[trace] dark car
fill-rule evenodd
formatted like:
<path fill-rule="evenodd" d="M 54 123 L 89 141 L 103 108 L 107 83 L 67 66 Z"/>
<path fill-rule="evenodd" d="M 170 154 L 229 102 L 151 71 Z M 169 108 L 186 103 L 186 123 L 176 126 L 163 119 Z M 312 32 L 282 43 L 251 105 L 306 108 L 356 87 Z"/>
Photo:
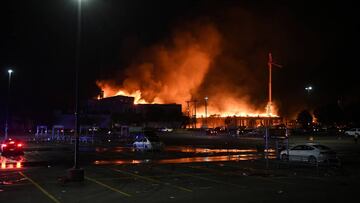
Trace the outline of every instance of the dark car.
<path fill-rule="evenodd" d="M 210 136 L 213 135 L 217 135 L 218 133 L 219 132 L 214 129 L 208 128 L 210 129 L 206 129 L 206 135 Z"/>
<path fill-rule="evenodd" d="M 10 138 L 9 139 L 3 140 L 1 143 L 1 149 L 0 147 L 1 154 L 2 156 L 11 155 L 22 155 L 24 154 L 23 147 L 23 142 L 19 140 Z"/>

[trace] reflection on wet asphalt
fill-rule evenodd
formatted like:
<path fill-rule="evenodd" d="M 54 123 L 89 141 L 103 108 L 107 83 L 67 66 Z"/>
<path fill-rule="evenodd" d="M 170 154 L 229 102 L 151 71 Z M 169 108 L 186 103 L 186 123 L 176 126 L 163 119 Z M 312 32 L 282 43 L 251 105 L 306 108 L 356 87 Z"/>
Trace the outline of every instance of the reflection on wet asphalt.
<path fill-rule="evenodd" d="M 253 152 L 257 152 L 257 149 L 225 149 L 227 148 L 222 149 L 206 148 L 202 147 L 182 146 L 166 146 L 164 150 L 166 152 L 173 152 L 192 153 L 240 153 Z M 134 151 L 132 147 L 112 147 L 114 148 L 106 147 L 96 147 L 95 151 L 98 152 L 129 152 Z"/>
<path fill-rule="evenodd" d="M 3 169 L 9 169 L 18 168 L 22 168 L 22 163 L 25 161 L 24 156 L 0 156 L 0 161 L 1 165 L 0 168 Z"/>
<path fill-rule="evenodd" d="M 165 148 L 165 151 L 174 152 L 193 153 L 240 153 L 253 152 L 257 152 L 257 149 L 214 149 L 197 147 L 181 146 L 170 146 Z"/>
<path fill-rule="evenodd" d="M 254 160 L 264 158 L 264 151 L 253 148 L 246 148 L 242 149 L 234 148 L 227 149 L 186 146 L 166 146 L 164 151 L 156 153 L 134 152 L 133 147 L 122 147 L 95 147 L 93 151 L 85 152 L 89 153 L 83 161 L 88 164 L 103 165 L 113 164 L 117 165 L 122 164 L 157 163 L 161 164 L 178 163 L 208 162 L 229 161 L 241 161 Z M 66 153 L 61 151 L 55 152 L 46 152 L 41 151 L 41 152 L 32 151 L 25 154 L 25 156 L 7 157 L 1 156 L 0 169 L 19 169 L 24 167 L 56 164 L 58 160 L 62 160 L 61 163 L 65 164 L 65 161 L 71 162 L 71 157 L 68 151 Z M 276 158 L 274 149 L 269 149 L 269 158 L 272 159 Z"/>
<path fill-rule="evenodd" d="M 170 164 L 179 163 L 186 163 L 205 162 L 209 162 L 230 161 L 241 161 L 254 160 L 262 158 L 263 156 L 259 154 L 240 154 L 238 155 L 231 155 L 217 156 L 195 157 L 178 158 L 168 159 L 153 160 L 149 159 L 137 160 L 98 160 L 94 161 L 95 166 L 96 165 L 109 165 L 113 164 L 116 165 L 129 164 L 150 163 Z M 273 154 L 269 155 L 269 159 L 274 159 L 277 157 Z"/>
<path fill-rule="evenodd" d="M 229 161 L 239 161 L 254 160 L 259 159 L 264 157 L 264 154 L 260 152 L 255 148 L 243 149 L 216 149 L 199 147 L 185 146 L 168 146 L 164 148 L 164 152 L 169 153 L 180 153 L 205 154 L 209 156 L 203 156 L 187 157 L 177 158 L 155 159 L 115 159 L 97 160 L 93 162 L 96 165 L 108 165 L 113 164 L 117 165 L 126 164 L 152 163 L 168 164 L 171 163 L 183 163 L 206 162 Z M 130 147 L 122 147 L 106 148 L 96 148 L 96 152 L 130 152 L 134 150 Z M 274 149 L 269 149 L 269 158 L 274 159 L 276 158 Z M 224 153 L 228 153 L 228 155 L 224 155 Z M 220 153 L 222 155 L 216 155 Z"/>

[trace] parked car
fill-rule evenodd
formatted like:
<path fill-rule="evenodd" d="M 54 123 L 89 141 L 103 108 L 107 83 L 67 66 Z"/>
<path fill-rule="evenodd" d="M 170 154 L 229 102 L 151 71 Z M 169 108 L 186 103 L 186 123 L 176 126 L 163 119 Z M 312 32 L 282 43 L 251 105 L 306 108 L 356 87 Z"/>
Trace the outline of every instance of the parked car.
<path fill-rule="evenodd" d="M 309 143 L 305 144 L 300 144 L 293 147 L 288 150 L 283 150 L 280 152 L 280 156 L 282 160 L 299 161 L 303 161 L 308 162 L 312 164 L 315 164 L 319 162 L 338 162 L 338 159 L 335 152 L 328 147 L 320 144 L 314 143 Z"/>
<path fill-rule="evenodd" d="M 207 128 L 209 129 L 205 129 L 207 130 L 205 131 L 207 136 L 218 135 L 218 131 L 214 129 L 210 128 Z"/>
<path fill-rule="evenodd" d="M 24 154 L 23 147 L 23 142 L 19 140 L 10 138 L 7 139 L 2 141 L 1 144 L 0 151 L 2 156 L 13 155 L 22 155 Z"/>
<path fill-rule="evenodd" d="M 352 129 L 345 131 L 345 134 L 349 136 L 353 136 L 357 133 L 359 136 L 360 134 L 360 128 L 352 128 Z"/>
<path fill-rule="evenodd" d="M 264 131 L 260 128 L 251 129 L 245 128 L 247 129 L 244 129 L 239 132 L 241 135 L 248 136 L 260 136 L 264 135 Z"/>
<path fill-rule="evenodd" d="M 163 142 L 160 139 L 156 134 L 149 134 L 142 136 L 138 136 L 136 137 L 134 142 L 133 143 L 133 147 L 135 151 L 159 151 L 163 150 L 164 146 Z"/>
<path fill-rule="evenodd" d="M 164 132 L 173 132 L 173 128 L 169 128 L 165 127 L 166 128 L 160 128 L 159 131 Z"/>

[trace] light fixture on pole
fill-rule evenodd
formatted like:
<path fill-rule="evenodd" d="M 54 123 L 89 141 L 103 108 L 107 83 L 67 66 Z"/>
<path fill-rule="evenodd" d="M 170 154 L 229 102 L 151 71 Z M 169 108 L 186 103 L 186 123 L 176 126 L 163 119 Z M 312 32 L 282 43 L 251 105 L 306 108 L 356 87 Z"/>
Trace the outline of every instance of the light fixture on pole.
<path fill-rule="evenodd" d="M 314 88 L 310 85 L 306 87 L 305 88 L 305 89 L 308 93 L 309 95 L 310 93 L 313 89 Z"/>
<path fill-rule="evenodd" d="M 5 130 L 5 134 L 4 139 L 7 139 L 8 137 L 8 119 L 9 115 L 10 101 L 10 92 L 11 82 L 11 78 L 13 71 L 12 69 L 8 69 L 8 71 L 7 71 L 9 75 L 8 82 L 8 89 L 7 102 L 6 113 Z"/>

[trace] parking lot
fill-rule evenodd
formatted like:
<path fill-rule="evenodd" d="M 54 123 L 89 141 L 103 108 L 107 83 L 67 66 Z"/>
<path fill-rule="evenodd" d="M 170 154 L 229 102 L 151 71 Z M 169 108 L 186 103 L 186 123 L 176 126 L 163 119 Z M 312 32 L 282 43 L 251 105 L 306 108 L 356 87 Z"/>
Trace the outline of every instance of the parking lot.
<path fill-rule="evenodd" d="M 91 150 L 82 151 L 82 166 L 85 170 L 85 182 L 79 183 L 62 181 L 66 170 L 72 166 L 72 151 L 60 146 L 56 151 L 52 146 L 52 151 L 30 150 L 25 153 L 25 157 L 28 161 L 23 162 L 21 168 L 12 167 L 1 170 L 0 181 L 0 202 L 51 202 L 164 202 L 183 202 L 187 201 L 214 202 L 222 201 L 227 202 L 241 201 L 246 202 L 327 202 L 344 201 L 353 199 L 359 180 L 359 147 L 349 138 L 322 137 L 317 140 L 335 149 L 343 161 L 341 166 L 330 166 L 322 165 L 318 167 L 302 163 L 289 163 L 276 160 L 272 157 L 267 165 L 262 152 L 255 148 L 256 142 L 248 146 L 241 140 L 233 140 L 230 145 L 228 139 L 209 138 L 208 146 L 194 146 L 185 145 L 189 140 L 179 140 L 180 145 L 170 145 L 166 152 L 152 153 L 133 152 L 125 147 L 115 146 L 109 147 L 99 146 Z M 305 136 L 294 139 L 290 142 L 300 142 L 305 141 L 309 138 Z M 242 143 L 241 147 L 235 148 L 236 142 Z M 171 143 L 178 138 L 171 138 L 167 143 Z M 33 144 L 33 149 L 44 147 Z M 196 139 L 192 139 L 191 143 L 196 143 Z M 231 148 L 220 147 L 224 145 Z M 263 143 L 259 140 L 258 144 Z"/>

